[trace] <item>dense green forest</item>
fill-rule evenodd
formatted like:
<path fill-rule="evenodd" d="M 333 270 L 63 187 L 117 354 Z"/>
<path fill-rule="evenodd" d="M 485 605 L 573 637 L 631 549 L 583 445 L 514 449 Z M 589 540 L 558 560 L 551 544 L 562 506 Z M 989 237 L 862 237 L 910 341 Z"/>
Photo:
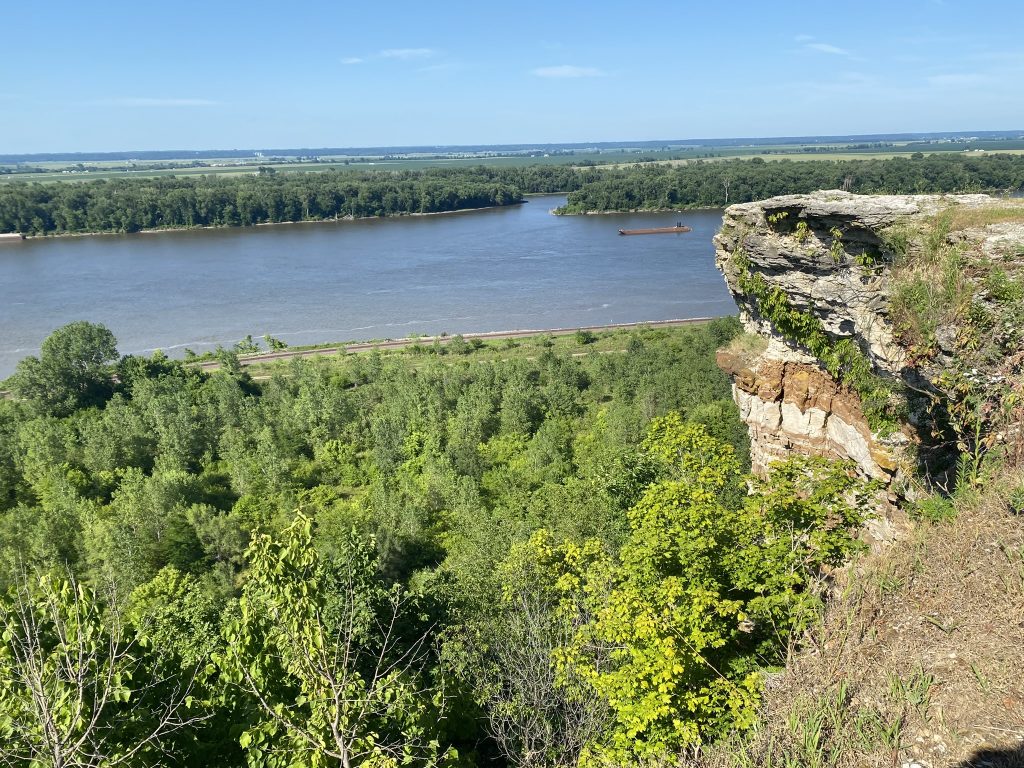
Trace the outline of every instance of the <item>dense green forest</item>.
<path fill-rule="evenodd" d="M 28 235 L 97 232 L 133 232 L 145 229 L 214 226 L 246 226 L 255 224 L 438 212 L 518 203 L 525 192 L 556 192 L 574 189 L 597 176 L 592 170 L 577 170 L 566 167 L 537 166 L 526 168 L 443 169 L 420 171 L 334 171 L 294 174 L 265 172 L 253 175 L 222 177 L 211 176 L 120 179 L 82 182 L 14 183 L 0 187 L 0 232 L 18 232 Z"/>
<path fill-rule="evenodd" d="M 119 358 L 114 337 L 104 327 L 78 322 L 55 331 L 6 383 L 15 395 L 0 406 L 0 764 L 41 766 L 195 766 L 599 765 L 676 756 L 753 721 L 764 668 L 780 663 L 788 636 L 806 623 L 818 604 L 812 580 L 854 549 L 863 491 L 843 466 L 803 459 L 780 466 L 767 483 L 748 478 L 747 437 L 713 353 L 740 332 L 735 317 L 698 327 L 634 331 L 572 339 L 426 347 L 398 353 L 292 360 L 256 381 L 225 351 L 212 374 L 162 356 Z"/>
<path fill-rule="evenodd" d="M 1024 156 L 1005 154 L 996 155 L 930 154 L 916 153 L 910 156 L 887 159 L 766 161 L 761 158 L 715 162 L 691 163 L 680 166 L 653 165 L 606 171 L 599 180 L 589 183 L 570 193 L 561 213 L 626 210 L 650 210 L 717 207 L 763 199 L 778 195 L 810 192 L 821 189 L 842 189 L 861 194 L 955 193 L 1018 190 L 1024 188 Z"/>
<path fill-rule="evenodd" d="M 767 161 L 763 160 L 697 161 L 678 166 L 651 164 L 619 168 L 552 166 L 451 168 L 416 171 L 331 171 L 287 174 L 268 172 L 253 175 L 147 178 L 45 183 L 19 182 L 0 186 L 0 232 L 19 232 L 26 235 L 138 231 L 144 229 L 210 226 L 244 226 L 262 223 L 439 212 L 517 203 L 523 194 L 569 192 L 568 202 L 561 213 L 648 209 L 652 210 L 717 207 L 784 194 L 842 187 L 858 193 L 911 193 L 1013 190 L 1024 187 L 1024 155 L 916 154 L 906 158 L 851 160 Z"/>

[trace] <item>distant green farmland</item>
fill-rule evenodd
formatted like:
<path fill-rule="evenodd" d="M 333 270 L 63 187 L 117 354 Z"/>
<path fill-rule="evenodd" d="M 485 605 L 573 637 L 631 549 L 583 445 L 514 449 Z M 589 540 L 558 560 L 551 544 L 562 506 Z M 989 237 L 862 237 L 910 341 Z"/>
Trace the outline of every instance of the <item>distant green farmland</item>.
<path fill-rule="evenodd" d="M 668 150 L 609 150 L 586 152 L 544 154 L 540 153 L 499 155 L 489 154 L 434 156 L 323 157 L 315 161 L 304 161 L 263 158 L 241 161 L 237 158 L 204 160 L 201 165 L 191 160 L 139 163 L 133 168 L 126 168 L 124 161 L 88 162 L 73 164 L 62 162 L 34 163 L 30 166 L 40 172 L 1 173 L 4 168 L 14 170 L 19 166 L 0 166 L 0 181 L 77 181 L 109 178 L 206 175 L 232 175 L 257 173 L 260 167 L 269 167 L 280 173 L 338 170 L 418 170 L 441 167 L 522 167 L 534 165 L 586 165 L 665 161 L 672 159 L 687 159 L 708 156 L 707 150 L 683 148 Z"/>
<path fill-rule="evenodd" d="M 281 173 L 311 172 L 333 170 L 418 170 L 443 167 L 522 167 L 536 165 L 605 165 L 622 166 L 640 163 L 660 163 L 683 164 L 695 160 L 761 157 L 767 160 L 826 160 L 881 159 L 917 153 L 1005 153 L 1024 154 L 1024 139 L 984 139 L 968 141 L 963 140 L 814 144 L 773 144 L 737 146 L 670 146 L 658 149 L 630 147 L 587 151 L 496 153 L 492 152 L 369 156 L 321 156 L 315 159 L 274 157 L 185 159 L 156 162 L 146 161 L 130 164 L 124 161 L 54 162 L 23 163 L 19 165 L 0 165 L 0 183 L 15 181 L 75 181 L 135 177 L 254 174 L 262 167 Z"/>

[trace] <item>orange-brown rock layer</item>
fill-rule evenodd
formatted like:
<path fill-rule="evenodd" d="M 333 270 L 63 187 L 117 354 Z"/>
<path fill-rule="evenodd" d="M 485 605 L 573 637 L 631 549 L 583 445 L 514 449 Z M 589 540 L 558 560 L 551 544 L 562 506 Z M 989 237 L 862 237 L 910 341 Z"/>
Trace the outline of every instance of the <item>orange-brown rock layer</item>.
<path fill-rule="evenodd" d="M 875 442 L 856 393 L 838 382 L 827 372 L 812 363 L 764 357 L 748 358 L 722 349 L 718 354 L 718 365 L 733 379 L 733 396 L 750 431 L 752 463 L 755 472 L 763 473 L 773 461 L 785 458 L 791 452 L 853 460 L 864 476 L 890 483 L 897 465 L 889 450 Z"/>

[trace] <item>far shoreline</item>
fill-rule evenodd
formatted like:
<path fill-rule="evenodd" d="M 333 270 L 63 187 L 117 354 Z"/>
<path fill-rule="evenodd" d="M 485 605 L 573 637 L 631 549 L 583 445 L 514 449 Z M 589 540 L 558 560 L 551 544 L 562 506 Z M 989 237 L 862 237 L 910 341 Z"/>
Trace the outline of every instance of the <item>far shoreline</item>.
<path fill-rule="evenodd" d="M 684 208 L 647 208 L 600 210 L 591 210 L 579 212 L 559 212 L 559 209 L 552 209 L 551 214 L 558 216 L 595 216 L 641 214 L 656 214 L 665 213 L 684 214 L 692 212 L 724 211 L 726 207 L 714 206 L 695 206 Z"/>
<path fill-rule="evenodd" d="M 4 235 L 20 235 L 20 242 L 93 237 L 122 237 L 138 235 L 155 235 L 171 233 L 211 231 L 240 231 L 261 228 L 294 225 L 304 225 L 362 221 L 456 215 L 510 208 L 531 202 L 531 198 L 559 196 L 566 196 L 570 192 L 540 192 L 524 194 L 520 200 L 507 204 L 455 209 L 448 211 L 416 212 L 408 213 L 404 212 L 379 216 L 343 216 L 333 218 L 275 222 L 261 222 L 245 225 L 206 225 L 150 228 L 131 232 L 98 231 L 88 232 L 68 232 L 28 235 L 17 233 L 0 233 Z M 559 212 L 558 208 L 549 209 L 549 214 L 556 216 L 610 216 L 615 215 L 701 212 L 725 210 L 714 205 L 684 208 L 645 208 L 622 210 L 592 210 L 580 212 Z M 12 240 L 11 245 L 18 244 Z"/>
<path fill-rule="evenodd" d="M 156 235 L 168 233 L 208 231 L 209 230 L 248 230 L 257 228 L 290 225 L 322 224 L 374 220 L 386 220 L 415 217 L 444 216 L 510 208 L 531 202 L 527 198 L 542 195 L 563 195 L 567 193 L 537 193 L 528 195 L 517 201 L 503 205 L 495 205 L 457 209 L 446 211 L 399 213 L 380 216 L 343 216 L 333 218 L 275 222 L 262 222 L 246 225 L 210 225 L 154 228 L 144 229 L 133 232 L 117 232 L 105 231 L 43 234 L 39 235 L 21 235 L 21 242 L 84 237 L 121 237 L 139 235 Z"/>

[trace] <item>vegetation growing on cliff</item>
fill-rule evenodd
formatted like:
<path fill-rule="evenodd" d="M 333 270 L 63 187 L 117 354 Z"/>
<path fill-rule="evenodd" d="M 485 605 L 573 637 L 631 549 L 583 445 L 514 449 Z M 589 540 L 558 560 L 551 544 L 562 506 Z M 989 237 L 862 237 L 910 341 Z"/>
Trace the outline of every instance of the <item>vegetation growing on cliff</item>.
<path fill-rule="evenodd" d="M 753 273 L 741 247 L 733 253 L 733 264 L 738 276 L 737 285 L 743 293 L 753 299 L 759 313 L 787 340 L 803 348 L 820 360 L 831 375 L 854 389 L 859 395 L 866 419 L 873 431 L 885 436 L 897 430 L 905 417 L 905 402 L 901 396 L 898 383 L 874 373 L 871 363 L 852 341 L 846 339 L 837 341 L 827 333 L 821 321 L 810 312 L 794 308 L 783 290 L 777 286 L 770 286 L 762 275 Z"/>
<path fill-rule="evenodd" d="M 927 360 L 939 355 L 943 343 L 937 336 L 944 328 L 956 338 L 944 340 L 947 348 L 952 341 L 981 363 L 988 363 L 1018 349 L 1024 340 L 1024 267 L 1018 245 L 1009 239 L 1001 248 L 996 243 L 993 252 L 980 252 L 981 233 L 964 235 L 966 231 L 1004 223 L 1024 226 L 1024 205 L 1007 202 L 1004 206 L 978 209 L 951 207 L 914 231 L 899 227 L 887 235 L 895 254 L 893 316 L 901 339 L 918 359 Z"/>
<path fill-rule="evenodd" d="M 1024 415 L 1021 409 L 1024 392 L 1019 354 L 1024 342 L 1024 255 L 1021 251 L 1021 229 L 1024 225 L 1024 205 L 1008 201 L 1001 206 L 976 209 L 963 206 L 950 207 L 916 228 L 898 227 L 885 235 L 895 259 L 892 270 L 892 318 L 899 341 L 909 350 L 912 365 L 933 372 L 943 402 L 935 404 L 943 410 L 951 434 L 946 436 L 961 453 L 959 481 L 975 482 L 980 477 L 982 456 L 993 447 L 1019 453 L 1021 438 L 1011 434 Z"/>
<path fill-rule="evenodd" d="M 625 333 L 615 353 L 582 356 L 546 348 L 534 358 L 412 353 L 292 361 L 257 383 L 232 364 L 211 375 L 163 357 L 110 359 L 103 329 L 83 323 L 63 330 L 46 346 L 56 358 L 98 359 L 109 391 L 78 402 L 74 377 L 56 377 L 54 392 L 21 385 L 28 362 L 13 382 L 18 399 L 0 401 L 0 578 L 10 594 L 0 600 L 0 748 L 41 765 L 307 765 L 564 764 L 674 755 L 751 721 L 760 694 L 759 669 L 781 661 L 789 632 L 805 625 L 817 601 L 813 579 L 852 551 L 863 500 L 847 469 L 816 463 L 791 464 L 747 493 L 746 435 L 712 355 L 739 332 L 734 318 L 695 329 Z M 59 659 L 82 642 L 92 660 L 79 671 L 85 693 L 78 699 Z M 55 733 L 39 724 L 38 690 L 69 729 Z M 52 756 L 58 741 L 71 761 Z"/>

